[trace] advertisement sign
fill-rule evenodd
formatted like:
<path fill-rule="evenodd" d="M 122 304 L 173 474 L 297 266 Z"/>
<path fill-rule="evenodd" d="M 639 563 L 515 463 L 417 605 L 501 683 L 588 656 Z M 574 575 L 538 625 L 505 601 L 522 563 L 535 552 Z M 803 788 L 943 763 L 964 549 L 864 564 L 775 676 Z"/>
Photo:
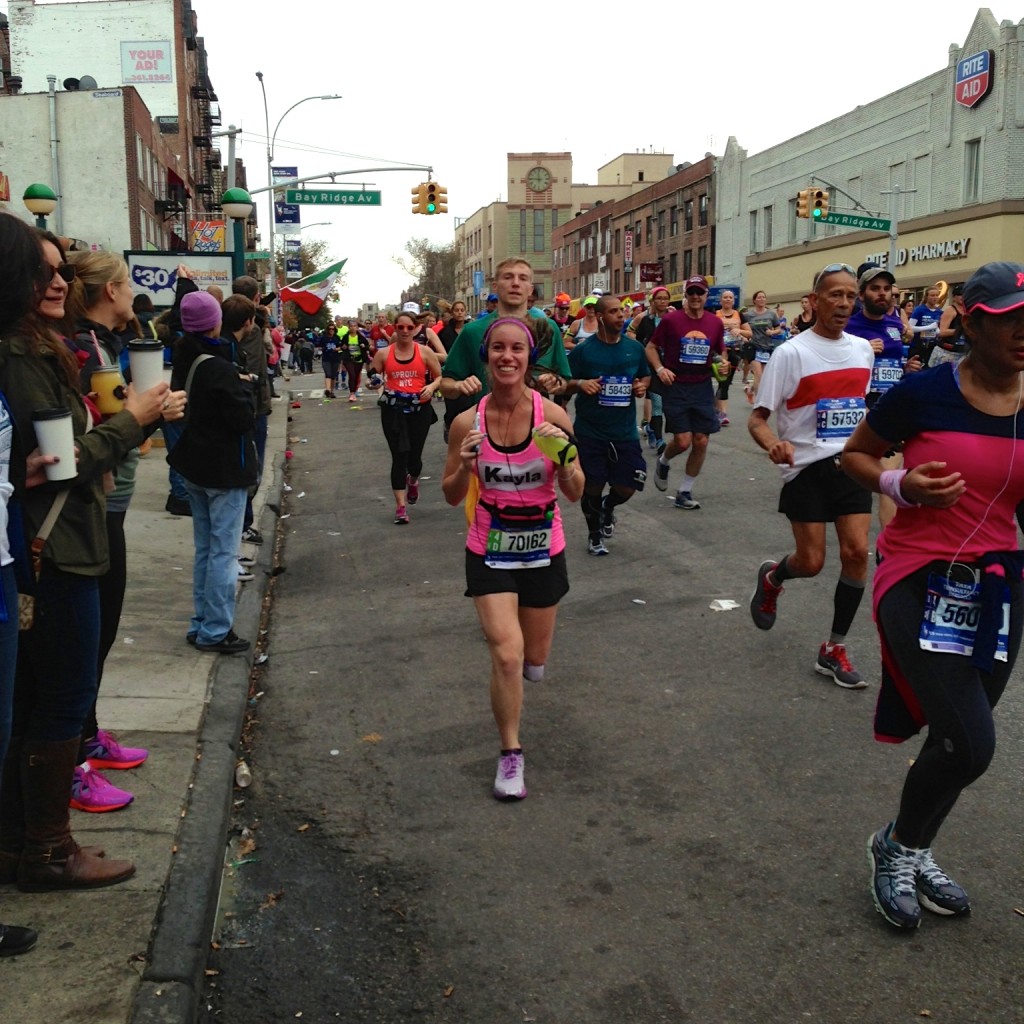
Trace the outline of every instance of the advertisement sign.
<path fill-rule="evenodd" d="M 281 201 L 275 201 L 274 208 L 275 230 L 290 233 L 300 225 L 300 206 L 296 204 L 288 204 Z"/>
<path fill-rule="evenodd" d="M 288 258 L 285 262 L 287 280 L 298 280 L 302 278 L 301 258 Z"/>
<path fill-rule="evenodd" d="M 284 242 L 284 248 L 286 252 L 299 252 L 301 248 L 301 239 L 297 238 L 286 238 Z"/>
<path fill-rule="evenodd" d="M 121 84 L 126 85 L 173 83 L 173 45 L 170 40 L 152 41 L 120 42 L 121 61 Z"/>
<path fill-rule="evenodd" d="M 296 166 L 271 166 L 272 184 L 276 185 L 280 183 L 291 181 L 298 177 L 298 170 Z"/>
<path fill-rule="evenodd" d="M 478 296 L 484 293 L 484 272 L 481 270 L 475 270 L 473 273 L 473 292 L 474 296 Z"/>
<path fill-rule="evenodd" d="M 226 252 L 226 222 L 222 220 L 190 220 L 189 225 L 190 238 L 189 243 L 189 249 L 194 252 L 213 253 Z"/>
<path fill-rule="evenodd" d="M 167 308 L 173 305 L 179 265 L 184 262 L 197 286 L 204 290 L 210 285 L 216 285 L 230 295 L 232 278 L 232 254 L 212 254 L 127 250 L 123 254 L 128 266 L 134 294 L 147 294 L 155 306 Z"/>
<path fill-rule="evenodd" d="M 624 247 L 623 251 L 624 265 L 624 272 L 631 273 L 633 268 L 633 232 L 630 230 L 626 230 L 624 236 Z"/>
<path fill-rule="evenodd" d="M 982 101 L 991 90 L 994 78 L 994 51 L 985 50 L 960 60 L 957 64 L 954 94 L 957 103 L 968 108 L 972 108 Z"/>
<path fill-rule="evenodd" d="M 663 275 L 662 264 L 655 262 L 639 263 L 639 278 L 642 283 L 659 284 L 663 284 Z"/>

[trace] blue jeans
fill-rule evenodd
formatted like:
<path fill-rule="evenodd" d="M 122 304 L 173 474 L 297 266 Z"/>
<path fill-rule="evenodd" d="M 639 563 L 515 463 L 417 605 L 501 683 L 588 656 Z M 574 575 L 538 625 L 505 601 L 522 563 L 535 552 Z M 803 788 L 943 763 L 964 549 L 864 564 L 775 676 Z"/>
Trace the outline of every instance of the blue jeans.
<path fill-rule="evenodd" d="M 14 733 L 30 741 L 61 742 L 80 736 L 85 717 L 96 697 L 100 619 L 98 579 L 60 571 L 44 561 L 36 590 L 34 626 L 19 637 L 13 719 Z"/>
<path fill-rule="evenodd" d="M 12 713 L 18 638 L 18 598 L 13 563 L 0 568 L 0 582 L 6 619 L 0 623 L 0 765 L 6 753 L 11 733 Z"/>
<path fill-rule="evenodd" d="M 193 577 L 194 615 L 190 622 L 189 633 L 196 634 L 197 644 L 213 644 L 224 638 L 232 628 L 239 569 L 237 557 L 247 493 L 245 488 L 219 489 L 199 487 L 186 480 L 185 484 L 191 504 L 195 554 Z"/>
<path fill-rule="evenodd" d="M 171 452 L 183 433 L 184 427 L 184 420 L 167 423 L 163 423 L 161 427 L 167 452 Z M 168 471 L 169 485 L 171 494 L 175 499 L 188 500 L 188 492 L 186 488 L 184 478 L 175 470 L 169 467 Z"/>
<path fill-rule="evenodd" d="M 256 486 L 257 490 L 262 478 L 268 429 L 268 414 L 257 414 L 254 429 L 254 438 L 257 454 L 258 473 Z M 243 522 L 243 529 L 250 527 L 254 520 L 254 515 L 251 497 L 247 497 Z"/>

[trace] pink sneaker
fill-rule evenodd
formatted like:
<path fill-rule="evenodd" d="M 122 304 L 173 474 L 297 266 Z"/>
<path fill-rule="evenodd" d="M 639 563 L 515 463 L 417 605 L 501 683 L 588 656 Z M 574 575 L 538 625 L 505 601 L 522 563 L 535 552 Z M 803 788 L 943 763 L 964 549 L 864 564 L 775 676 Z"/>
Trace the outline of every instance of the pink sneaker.
<path fill-rule="evenodd" d="M 72 783 L 70 805 L 74 809 L 96 813 L 104 813 L 120 809 L 133 802 L 133 794 L 112 785 L 98 772 L 93 770 L 87 764 L 76 766 Z"/>
<path fill-rule="evenodd" d="M 95 737 L 85 741 L 86 756 L 92 769 L 132 769 L 145 762 L 148 756 L 148 750 L 141 748 L 133 748 L 122 746 L 114 735 L 100 728 Z"/>
<path fill-rule="evenodd" d="M 419 480 L 414 480 L 411 476 L 407 476 L 407 500 L 409 505 L 414 505 L 418 502 L 419 494 Z"/>

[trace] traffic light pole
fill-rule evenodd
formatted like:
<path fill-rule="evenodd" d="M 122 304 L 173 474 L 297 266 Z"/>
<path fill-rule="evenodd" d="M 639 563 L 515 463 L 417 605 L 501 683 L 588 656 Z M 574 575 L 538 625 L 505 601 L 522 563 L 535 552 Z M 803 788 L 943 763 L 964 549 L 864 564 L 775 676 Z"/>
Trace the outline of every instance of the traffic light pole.
<path fill-rule="evenodd" d="M 898 255 L 898 233 L 897 212 L 898 200 L 901 195 L 915 193 L 916 189 L 903 190 L 897 183 L 891 190 L 880 191 L 880 195 L 889 195 L 890 218 L 889 241 L 890 239 L 888 269 L 894 273 L 897 265 Z"/>
<path fill-rule="evenodd" d="M 317 181 L 327 178 L 333 183 L 337 177 L 374 172 L 399 171 L 425 171 L 432 175 L 432 168 L 419 165 L 403 166 L 370 167 L 344 171 L 322 172 L 315 175 L 279 181 L 270 186 L 265 186 L 250 190 L 250 196 L 270 190 L 283 190 L 310 181 Z"/>

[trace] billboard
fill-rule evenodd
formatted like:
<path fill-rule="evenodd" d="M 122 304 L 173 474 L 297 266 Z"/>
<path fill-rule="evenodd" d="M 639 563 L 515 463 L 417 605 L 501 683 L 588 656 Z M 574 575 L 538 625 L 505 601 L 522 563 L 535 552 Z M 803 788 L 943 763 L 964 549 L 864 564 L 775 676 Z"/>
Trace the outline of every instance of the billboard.
<path fill-rule="evenodd" d="M 233 276 L 231 254 L 187 253 L 164 251 L 125 250 L 123 254 L 128 265 L 133 294 L 147 294 L 157 307 L 171 307 L 174 302 L 179 266 L 184 263 L 191 278 L 201 290 L 216 284 L 226 294 L 230 294 Z"/>
<path fill-rule="evenodd" d="M 173 83 L 173 43 L 169 40 L 152 41 L 120 42 L 121 61 L 121 84 L 128 85 Z"/>
<path fill-rule="evenodd" d="M 213 253 L 226 252 L 226 222 L 222 220 L 189 220 L 189 248 L 192 252 Z"/>

